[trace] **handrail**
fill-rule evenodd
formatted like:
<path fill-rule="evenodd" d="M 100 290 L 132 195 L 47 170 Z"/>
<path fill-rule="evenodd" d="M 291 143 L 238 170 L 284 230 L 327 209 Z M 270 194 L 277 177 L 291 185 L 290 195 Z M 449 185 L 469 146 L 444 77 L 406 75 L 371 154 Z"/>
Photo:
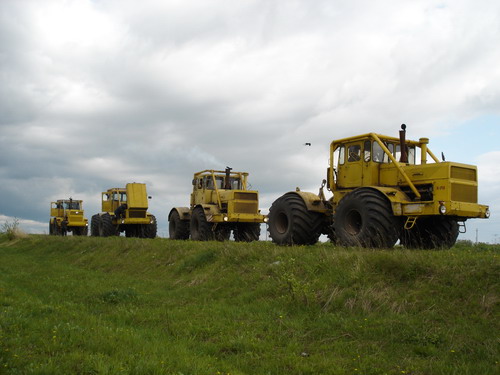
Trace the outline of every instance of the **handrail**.
<path fill-rule="evenodd" d="M 418 191 L 415 186 L 396 160 L 392 154 L 382 141 L 380 139 L 377 134 L 373 133 L 369 134 L 372 136 L 374 140 L 375 140 L 388 156 L 390 159 L 394 164 L 397 169 L 401 174 L 410 187 L 411 189 L 415 194 L 418 199 L 420 199 L 421 195 Z"/>

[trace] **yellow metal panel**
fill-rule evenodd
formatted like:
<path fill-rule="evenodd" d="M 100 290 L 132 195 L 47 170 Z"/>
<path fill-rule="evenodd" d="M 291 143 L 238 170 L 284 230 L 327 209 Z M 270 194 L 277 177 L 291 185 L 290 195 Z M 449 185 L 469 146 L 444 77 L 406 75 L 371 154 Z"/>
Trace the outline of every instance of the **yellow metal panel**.
<path fill-rule="evenodd" d="M 473 185 L 469 185 L 457 183 L 451 183 L 451 200 L 453 201 L 473 203 L 477 203 L 478 190 L 477 186 Z"/>
<path fill-rule="evenodd" d="M 140 209 L 148 209 L 148 199 L 146 189 L 146 185 L 142 183 L 129 183 L 126 185 L 127 197 L 127 204 L 129 209 L 133 208 Z"/>
<path fill-rule="evenodd" d="M 472 181 L 477 181 L 477 177 L 476 170 L 475 168 L 469 168 L 456 166 L 452 166 L 451 169 L 451 178 Z"/>

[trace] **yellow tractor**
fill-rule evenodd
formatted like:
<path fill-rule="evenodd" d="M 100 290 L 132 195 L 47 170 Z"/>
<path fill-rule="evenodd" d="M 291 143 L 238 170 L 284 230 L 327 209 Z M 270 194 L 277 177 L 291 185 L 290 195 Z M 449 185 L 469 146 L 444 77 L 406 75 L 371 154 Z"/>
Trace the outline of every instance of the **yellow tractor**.
<path fill-rule="evenodd" d="M 488 218 L 490 214 L 488 206 L 478 204 L 477 166 L 445 161 L 437 158 L 428 147 L 429 138 L 421 138 L 417 141 L 406 140 L 406 127 L 403 123 L 398 138 L 371 133 L 333 141 L 330 146 L 330 163 L 327 174 L 318 194 L 297 190 L 285 194 L 272 203 L 269 214 L 269 232 L 273 242 L 283 245 L 314 244 L 321 234 L 326 234 L 332 242 L 345 246 L 359 246 L 369 248 L 390 248 L 400 239 L 400 244 L 408 248 L 449 248 L 455 244 L 459 232 L 465 232 L 465 221 L 469 218 Z M 333 194 L 332 198 L 326 200 L 323 189 L 325 185 Z"/>
<path fill-rule="evenodd" d="M 171 210 L 168 216 L 169 224 L 169 238 L 185 240 L 191 236 L 192 240 L 204 241 L 209 240 L 228 240 L 232 230 L 235 241 L 258 241 L 260 234 L 260 225 L 268 220 L 265 215 L 261 214 L 259 208 L 258 191 L 247 190 L 247 182 L 248 172 L 232 172 L 228 166 L 225 171 L 205 170 L 194 174 L 190 207 L 176 207 Z"/>
<path fill-rule="evenodd" d="M 64 199 L 51 202 L 49 229 L 49 235 L 66 235 L 67 232 L 71 232 L 76 236 L 88 236 L 88 221 L 84 215 L 84 211 L 82 207 L 82 200 L 75 200 L 71 199 Z"/>
<path fill-rule="evenodd" d="M 123 231 L 127 237 L 155 238 L 157 233 L 157 224 L 155 216 L 147 212 L 148 208 L 148 196 L 146 190 L 146 185 L 142 183 L 128 183 L 125 188 L 113 188 L 101 193 L 102 201 L 102 212 L 91 217 L 91 235 L 100 237 L 117 236 Z"/>

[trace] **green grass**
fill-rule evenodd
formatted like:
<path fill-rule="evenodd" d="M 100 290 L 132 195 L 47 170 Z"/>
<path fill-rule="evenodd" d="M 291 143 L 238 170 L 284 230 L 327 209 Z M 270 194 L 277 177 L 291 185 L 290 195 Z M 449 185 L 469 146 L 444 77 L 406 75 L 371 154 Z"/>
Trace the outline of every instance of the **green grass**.
<path fill-rule="evenodd" d="M 304 247 L 279 247 L 267 242 L 254 243 L 173 241 L 162 239 L 56 237 L 37 235 L 9 240 L 6 235 L 0 235 L 0 373 L 11 374 L 305 374 L 497 374 L 499 370 L 499 245 L 472 246 L 463 244 L 448 251 L 427 251 L 343 249 L 326 244 Z"/>

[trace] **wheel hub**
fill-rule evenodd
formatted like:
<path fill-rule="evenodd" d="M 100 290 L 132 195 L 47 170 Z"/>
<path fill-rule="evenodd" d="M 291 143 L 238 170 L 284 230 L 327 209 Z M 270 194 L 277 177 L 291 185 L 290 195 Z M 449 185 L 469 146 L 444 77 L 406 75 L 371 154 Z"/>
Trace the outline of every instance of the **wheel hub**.
<path fill-rule="evenodd" d="M 362 225 L 362 218 L 360 213 L 356 210 L 351 210 L 346 216 L 345 228 L 346 232 L 350 234 L 351 235 L 356 235 L 361 231 Z"/>

